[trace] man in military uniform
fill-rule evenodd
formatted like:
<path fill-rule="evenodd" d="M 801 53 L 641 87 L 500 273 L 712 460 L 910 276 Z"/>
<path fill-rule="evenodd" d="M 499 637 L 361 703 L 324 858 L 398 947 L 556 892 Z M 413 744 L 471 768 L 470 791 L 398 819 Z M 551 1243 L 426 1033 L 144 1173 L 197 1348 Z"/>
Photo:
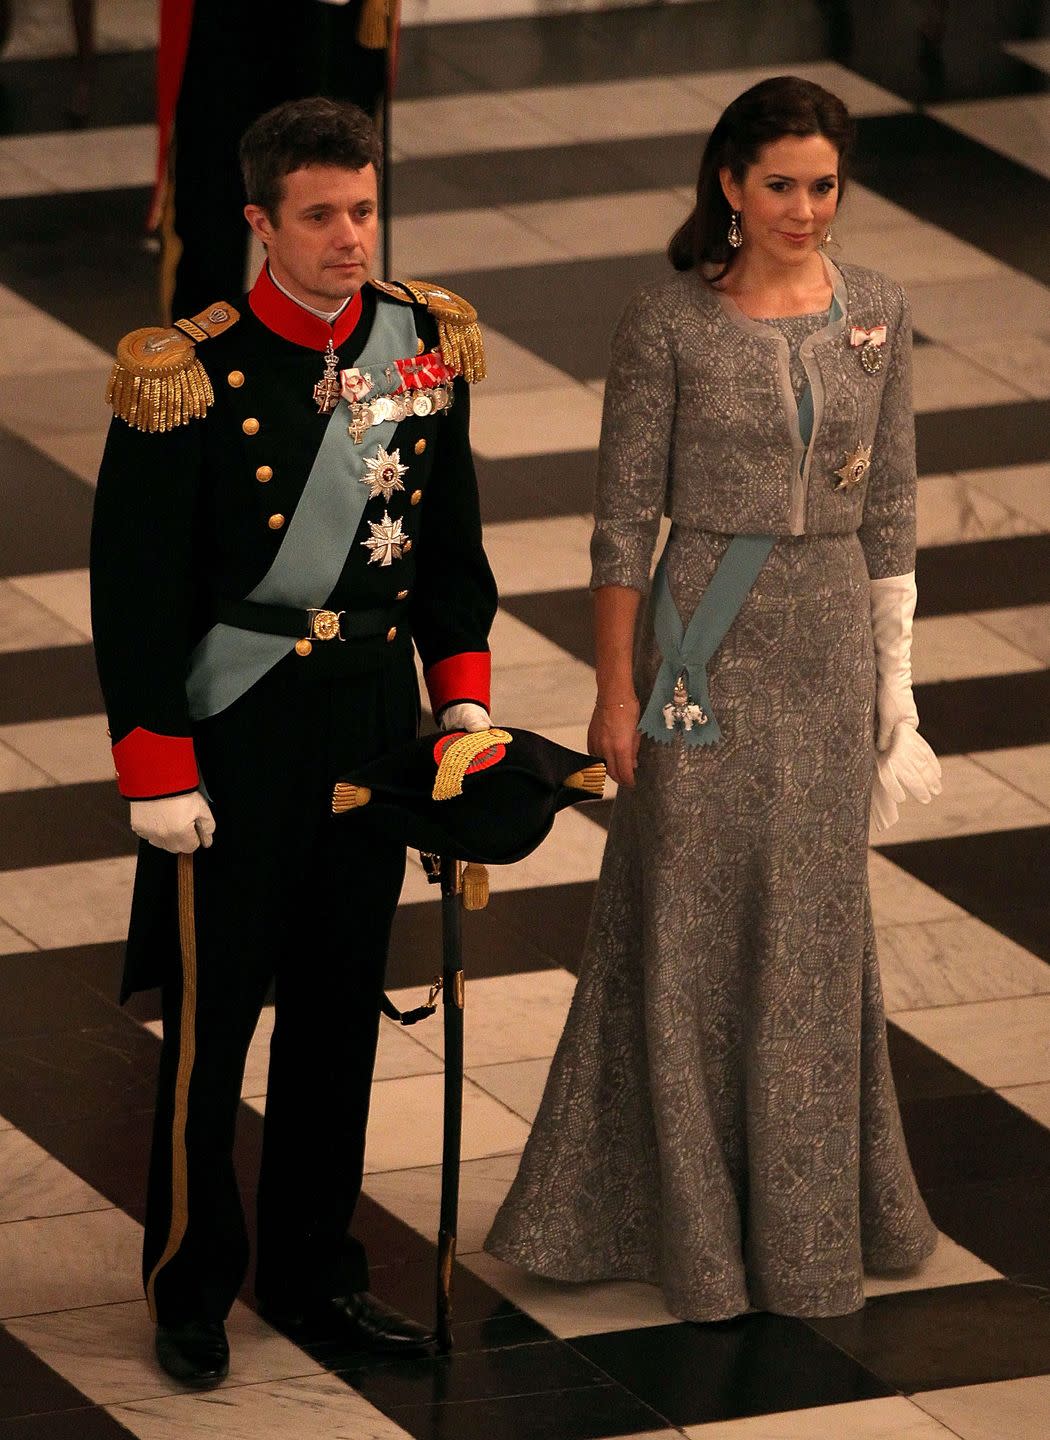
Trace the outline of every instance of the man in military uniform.
<path fill-rule="evenodd" d="M 468 433 L 469 383 L 484 373 L 475 313 L 465 301 L 433 285 L 370 280 L 377 230 L 377 139 L 368 117 L 347 103 L 312 98 L 277 107 L 252 125 L 241 144 L 250 222 L 269 257 L 245 303 L 219 302 L 169 329 L 136 330 L 121 342 L 109 392 L 115 413 L 99 477 L 92 545 L 92 605 L 96 650 L 119 780 L 140 843 L 123 993 L 160 983 L 164 1028 L 144 1246 L 144 1277 L 162 1366 L 187 1384 L 215 1384 L 229 1367 L 223 1321 L 246 1273 L 247 1240 L 231 1155 L 245 1055 L 270 983 L 276 991 L 259 1196 L 256 1290 L 264 1313 L 284 1330 L 412 1354 L 429 1345 L 431 1335 L 369 1294 L 364 1249 L 347 1234 L 360 1185 L 386 950 L 404 870 L 404 849 L 363 824 L 341 827 L 330 814 L 332 779 L 414 736 L 419 712 L 412 642 L 421 656 L 432 709 L 446 730 L 488 726 L 488 633 L 497 598 L 484 550 Z"/>

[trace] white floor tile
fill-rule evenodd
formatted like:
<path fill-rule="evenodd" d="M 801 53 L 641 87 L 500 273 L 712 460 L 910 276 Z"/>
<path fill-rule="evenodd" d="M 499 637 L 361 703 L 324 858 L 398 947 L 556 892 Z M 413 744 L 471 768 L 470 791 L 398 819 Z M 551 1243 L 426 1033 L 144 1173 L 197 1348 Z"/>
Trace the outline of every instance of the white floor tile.
<path fill-rule="evenodd" d="M 30 1220 L 0 1226 L 0 1318 L 32 1314 L 135 1299 L 141 1296 L 141 1228 L 121 1210 L 109 1209 Z"/>
<path fill-rule="evenodd" d="M 11 581 L 0 581 L 0 652 L 13 652 L 82 644 L 84 638 L 81 632 L 72 628 L 20 590 Z"/>
<path fill-rule="evenodd" d="M 206 1440 L 206 1436 L 224 1440 L 343 1440 L 409 1440 L 408 1434 L 335 1376 L 323 1375 L 254 1385 L 224 1386 L 217 1391 L 198 1395 L 183 1395 L 108 1408 L 111 1415 L 141 1440 Z"/>
<path fill-rule="evenodd" d="M 10 792 L 41 788 L 53 783 L 49 776 L 0 739 L 0 792 Z M 5 732 L 0 727 L 0 737 Z"/>
<path fill-rule="evenodd" d="M 113 127 L 10 136 L 0 140 L 0 155 L 43 179 L 51 190 L 64 192 L 151 186 L 156 170 L 156 131 L 153 125 L 125 125 Z"/>
<path fill-rule="evenodd" d="M 856 116 L 898 113 L 910 110 L 910 106 L 898 96 L 874 84 L 848 68 L 831 61 L 791 64 L 790 73 L 819 85 L 839 96 Z M 782 64 L 707 72 L 685 78 L 687 84 L 712 102 L 719 112 L 746 89 L 762 80 L 786 73 Z"/>
<path fill-rule="evenodd" d="M 572 383 L 572 377 L 540 358 L 524 347 L 485 324 L 482 315 L 486 366 L 485 393 L 492 394 L 529 389 L 559 388 Z"/>
<path fill-rule="evenodd" d="M 79 1177 L 69 1170 L 26 1135 L 14 1128 L 0 1133 L 0 1175 L 4 1176 L 0 1194 L 0 1225 L 35 1219 L 111 1208 L 110 1202 Z"/>
<path fill-rule="evenodd" d="M 953 347 L 960 355 L 1029 396 L 1036 398 L 1050 398 L 1050 338 L 1044 335 L 1011 331 L 989 337 L 978 334 L 967 340 L 956 340 Z"/>
<path fill-rule="evenodd" d="M 957 1440 L 954 1434 L 902 1396 L 896 1396 L 687 1427 L 684 1432 L 688 1440 Z"/>
<path fill-rule="evenodd" d="M 1003 1278 L 1001 1273 L 942 1233 L 933 1255 L 915 1274 L 893 1278 L 866 1276 L 864 1282 L 864 1293 L 867 1298 L 882 1295 L 999 1280 Z"/>
<path fill-rule="evenodd" d="M 1050 463 L 1036 464 L 970 471 L 966 473 L 967 482 L 996 500 L 1001 504 L 1029 518 L 1043 531 L 1050 531 Z"/>
<path fill-rule="evenodd" d="M 467 1069 L 552 1056 L 562 1031 L 575 988 L 575 978 L 565 970 L 553 969 L 467 980 L 465 1012 L 465 1064 Z M 442 1026 L 421 1027 L 419 1042 L 440 1057 L 445 1054 Z M 411 999 L 415 991 L 393 991 L 390 996 L 398 1007 Z"/>
<path fill-rule="evenodd" d="M 39 432 L 22 436 L 38 449 L 75 476 L 92 487 L 96 483 L 106 439 L 106 428 L 109 421 L 105 420 L 98 428 L 67 433 L 52 434 Z"/>
<path fill-rule="evenodd" d="M 481 209 L 411 216 L 400 219 L 397 226 L 397 263 L 399 271 L 408 274 L 440 275 L 445 279 L 461 271 L 496 270 L 509 266 L 542 265 L 567 258 L 565 252 L 506 212 L 492 209 Z"/>
<path fill-rule="evenodd" d="M 126 938 L 135 860 L 130 856 L 0 872 L 0 918 L 41 948 L 56 948 L 120 940 Z"/>
<path fill-rule="evenodd" d="M 4 51 L 4 59 L 41 58 L 68 55 L 73 52 L 73 37 L 68 8 L 55 6 L 51 0 L 22 0 L 14 7 L 10 37 Z M 155 0 L 96 0 L 96 51 L 100 53 L 154 48 L 157 42 L 158 17 Z"/>
<path fill-rule="evenodd" d="M 47 783 L 71 784 L 114 779 L 114 768 L 104 715 L 90 715 L 55 720 L 0 726 L 0 743 L 32 765 Z M 2 788 L 30 788 L 25 785 Z M 0 757 L 0 773 L 4 763 Z"/>
<path fill-rule="evenodd" d="M 631 1282 L 606 1282 L 598 1284 L 567 1284 L 538 1279 L 483 1252 L 463 1257 L 463 1265 L 561 1339 L 580 1335 L 627 1330 L 676 1323 L 664 1304 L 661 1291 L 657 1286 Z"/>
<path fill-rule="evenodd" d="M 1004 51 L 1017 57 L 1029 64 L 1050 73 L 1050 38 L 1007 43 L 1001 47 Z M 426 4 L 426 0 L 421 1 Z"/>
<path fill-rule="evenodd" d="M 54 371 L 79 370 L 97 368 L 109 359 L 101 349 L 69 327 L 41 311 L 36 310 L 30 315 L 0 319 L 0 376 L 29 375 L 49 376 Z"/>
<path fill-rule="evenodd" d="M 880 966 L 887 1012 L 915 1010 L 982 1000 L 1050 993 L 1050 965 L 975 917 L 966 915 L 932 922 L 915 922 L 879 928 L 878 935 Z"/>
<path fill-rule="evenodd" d="M 1045 806 L 1050 807 L 1050 744 L 1037 745 L 981 752 L 973 757 L 974 763 L 991 772 L 1018 790 L 1032 797 Z"/>
<path fill-rule="evenodd" d="M 543 635 L 506 611 L 500 610 L 495 617 L 489 636 L 489 642 L 492 653 L 492 673 L 496 689 L 501 688 L 499 677 L 517 667 L 562 663 L 566 657 L 566 652 Z"/>
<path fill-rule="evenodd" d="M 1045 665 L 1050 665 L 1050 603 L 999 610 L 972 612 L 972 618 L 990 630 L 1008 640 L 1016 647 L 1028 653 Z"/>
<path fill-rule="evenodd" d="M 916 223 L 916 218 L 912 212 L 895 204 L 873 190 L 851 179 L 848 184 L 836 216 L 835 231 L 842 230 L 844 243 L 843 258 L 848 258 L 849 237 L 854 231 L 896 227 Z"/>
<path fill-rule="evenodd" d="M 1050 1374 L 987 1384 L 917 1393 L 913 1402 L 942 1422 L 961 1440 L 1046 1440 L 1047 1416 L 1050 1412 Z"/>
<path fill-rule="evenodd" d="M 106 385 L 112 366 L 107 360 L 93 367 L 56 373 L 46 385 L 42 383 L 39 375 L 8 375 L 0 379 L 0 422 L 20 435 L 48 432 L 58 434 L 93 428 L 105 428 L 112 412 L 105 402 Z M 61 395 L 62 403 L 56 407 L 55 394 Z"/>
<path fill-rule="evenodd" d="M 1021 998 L 996 1000 L 932 1009 L 896 1013 L 893 1022 L 985 1085 L 994 1088 L 1050 1082 L 1050 994 Z"/>
<path fill-rule="evenodd" d="M 471 438 L 475 454 L 490 459 L 592 450 L 597 447 L 600 430 L 602 402 L 587 386 L 575 384 L 541 391 L 513 392 L 472 397 L 471 414 Z"/>
<path fill-rule="evenodd" d="M 457 1257 L 479 1252 L 518 1168 L 519 1156 L 515 1154 L 470 1161 L 461 1165 L 457 1244 Z M 372 1199 L 418 1233 L 431 1240 L 438 1233 L 441 1183 L 441 1166 L 428 1167 L 372 1174 L 366 1177 L 364 1190 Z"/>
<path fill-rule="evenodd" d="M 499 585 L 500 593 L 505 596 L 586 587 L 590 580 L 590 540 L 593 522 L 589 516 L 571 515 L 489 524 L 485 529 L 486 550 Z"/>
<path fill-rule="evenodd" d="M 440 1163 L 442 1148 L 443 1075 L 433 1074 L 380 1081 L 373 1085 L 365 1164 L 366 1172 L 402 1170 L 409 1166 L 428 1166 Z M 462 1159 L 466 1161 L 495 1155 L 520 1153 L 530 1130 L 526 1123 L 468 1081 L 464 1082 Z"/>
<path fill-rule="evenodd" d="M 85 640 L 91 640 L 89 576 L 86 567 L 70 570 L 14 577 L 8 582 L 14 589 L 30 599 L 77 632 Z"/>
<path fill-rule="evenodd" d="M 722 110 L 694 88 L 687 76 L 669 78 L 651 77 L 641 80 L 621 80 L 535 88 L 512 92 L 513 99 L 542 122 L 559 133 L 562 143 L 625 139 L 629 137 L 674 134 L 702 134 L 712 128 Z M 697 164 L 702 145 L 697 145 Z"/>
<path fill-rule="evenodd" d="M 930 923 L 964 917 L 966 912 L 945 897 L 875 850 L 869 850 L 869 880 L 873 914 L 876 927 L 910 923 Z"/>
<path fill-rule="evenodd" d="M 521 102 L 521 92 L 505 91 L 498 94 L 486 93 L 394 101 L 392 131 L 395 136 L 399 154 L 407 158 L 476 152 L 480 148 L 487 150 L 509 150 L 561 145 L 566 139 L 563 130 L 545 121 Z"/>
<path fill-rule="evenodd" d="M 530 1123 L 534 1123 L 550 1067 L 550 1057 L 471 1068 L 469 1075 L 473 1082 Z"/>
<path fill-rule="evenodd" d="M 984 251 L 957 238 L 938 226 L 914 220 L 905 225 L 888 227 L 879 226 L 868 230 L 852 227 L 841 236 L 843 258 L 851 263 L 877 269 L 909 288 L 920 282 L 946 283 L 998 276 L 1005 272 L 1002 264 Z"/>
<path fill-rule="evenodd" d="M 0 955 L 24 953 L 39 948 L 31 943 L 27 938 L 0 920 Z"/>
<path fill-rule="evenodd" d="M 576 258 L 599 258 L 664 251 L 670 237 L 687 216 L 690 207 L 674 190 L 651 190 L 510 206 L 506 212 L 565 252 Z"/>
<path fill-rule="evenodd" d="M 38 1357 L 96 1405 L 122 1404 L 170 1394 L 185 1395 L 184 1388 L 164 1374 L 153 1356 L 153 1328 L 144 1299 L 34 1316 L 6 1322 L 6 1328 Z M 235 1387 L 320 1373 L 321 1368 L 300 1349 L 275 1332 L 242 1303 L 236 1302 L 226 1323 L 231 1350 L 231 1372 L 223 1393 Z"/>
<path fill-rule="evenodd" d="M 1018 317 L 1024 316 L 1031 331 L 1046 333 L 1050 330 L 1050 290 L 1028 276 L 1005 270 L 991 278 L 915 284 L 909 287 L 915 328 L 931 339 L 954 346 L 967 343 L 973 336 L 1012 332 L 1017 329 Z"/>
<path fill-rule="evenodd" d="M 36 195 L 51 193 L 54 189 L 53 183 L 43 175 L 29 168 L 8 154 L 0 151 L 0 198 L 23 198 Z"/>
<path fill-rule="evenodd" d="M 978 142 L 1050 178 L 1050 94 L 1008 96 L 994 99 L 961 101 L 930 107 L 930 114 Z"/>
<path fill-rule="evenodd" d="M 974 406 L 1013 403 L 1026 398 L 1027 392 L 1016 385 L 1008 383 L 978 364 L 940 345 L 931 344 L 915 347 L 913 354 L 913 401 L 916 414 Z"/>
<path fill-rule="evenodd" d="M 1045 1127 L 1050 1131 L 1050 1083 L 1038 1083 L 1029 1085 L 1005 1088 L 998 1091 L 1003 1098 Z"/>
<path fill-rule="evenodd" d="M 968 615 L 949 615 L 919 619 L 914 623 L 913 646 L 913 680 L 916 685 L 952 680 L 1037 671 L 1045 667 L 1041 661 Z"/>
<path fill-rule="evenodd" d="M 494 673 L 493 698 L 493 715 L 498 714 L 502 723 L 521 728 L 537 729 L 545 732 L 552 725 L 576 724 L 589 721 L 595 698 L 594 671 L 582 661 L 568 656 L 562 661 L 535 666 L 523 665 Z"/>
<path fill-rule="evenodd" d="M 968 541 L 1040 533 L 1043 527 L 1029 515 L 1012 507 L 975 483 L 970 477 L 973 472 L 922 477 L 917 492 L 917 538 L 920 547 L 960 543 Z"/>
<path fill-rule="evenodd" d="M 1018 791 L 965 756 L 948 756 L 941 759 L 944 791 L 925 806 L 909 799 L 900 806 L 900 819 L 890 829 L 872 836 L 872 844 L 893 844 L 1049 824 L 1050 809 Z"/>

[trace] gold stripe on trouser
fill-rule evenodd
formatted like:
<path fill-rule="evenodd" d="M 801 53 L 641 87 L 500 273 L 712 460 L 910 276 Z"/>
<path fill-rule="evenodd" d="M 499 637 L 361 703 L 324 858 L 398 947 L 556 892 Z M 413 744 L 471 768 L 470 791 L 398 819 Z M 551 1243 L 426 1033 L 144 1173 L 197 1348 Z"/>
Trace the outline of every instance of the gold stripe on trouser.
<path fill-rule="evenodd" d="M 188 1167 L 186 1135 L 190 1081 L 195 1057 L 195 1019 L 197 992 L 197 962 L 195 924 L 193 854 L 179 854 L 178 859 L 178 919 L 182 969 L 182 987 L 179 1040 L 179 1057 L 176 1075 L 171 1136 L 171 1208 L 168 1240 L 147 1281 L 146 1296 L 151 1316 L 156 1323 L 155 1285 L 158 1275 L 179 1250 L 188 1226 Z"/>
<path fill-rule="evenodd" d="M 162 314 L 166 323 L 171 325 L 173 317 L 173 302 L 177 268 L 182 255 L 183 243 L 177 231 L 175 184 L 175 151 L 177 138 L 173 129 L 170 140 L 163 203 L 160 216 L 159 231 L 161 254 L 158 273 L 159 295 Z"/>

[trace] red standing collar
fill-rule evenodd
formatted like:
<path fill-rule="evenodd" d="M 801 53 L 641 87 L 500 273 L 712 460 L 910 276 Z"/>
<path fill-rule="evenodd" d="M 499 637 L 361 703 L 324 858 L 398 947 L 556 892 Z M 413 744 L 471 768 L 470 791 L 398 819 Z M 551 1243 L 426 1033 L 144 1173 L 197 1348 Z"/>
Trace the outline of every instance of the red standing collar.
<path fill-rule="evenodd" d="M 249 295 L 249 301 L 252 311 L 263 324 L 283 338 L 296 344 L 324 352 L 330 340 L 336 348 L 340 346 L 355 329 L 362 310 L 362 299 L 360 291 L 354 295 L 336 320 L 333 326 L 311 313 L 289 297 L 275 284 L 270 274 L 268 265 L 264 265 Z"/>

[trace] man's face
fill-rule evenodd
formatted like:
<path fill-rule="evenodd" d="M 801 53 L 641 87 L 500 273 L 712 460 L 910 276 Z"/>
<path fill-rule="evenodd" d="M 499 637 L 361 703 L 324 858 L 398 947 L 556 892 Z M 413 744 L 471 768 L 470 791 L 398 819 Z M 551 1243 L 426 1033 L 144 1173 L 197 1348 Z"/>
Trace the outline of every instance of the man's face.
<path fill-rule="evenodd" d="M 378 237 L 377 176 L 371 164 L 357 171 L 331 166 L 307 166 L 284 176 L 282 197 L 274 215 L 255 205 L 245 206 L 246 219 L 266 247 L 272 274 L 292 295 L 317 309 L 331 310 L 362 287 L 370 272 Z"/>

